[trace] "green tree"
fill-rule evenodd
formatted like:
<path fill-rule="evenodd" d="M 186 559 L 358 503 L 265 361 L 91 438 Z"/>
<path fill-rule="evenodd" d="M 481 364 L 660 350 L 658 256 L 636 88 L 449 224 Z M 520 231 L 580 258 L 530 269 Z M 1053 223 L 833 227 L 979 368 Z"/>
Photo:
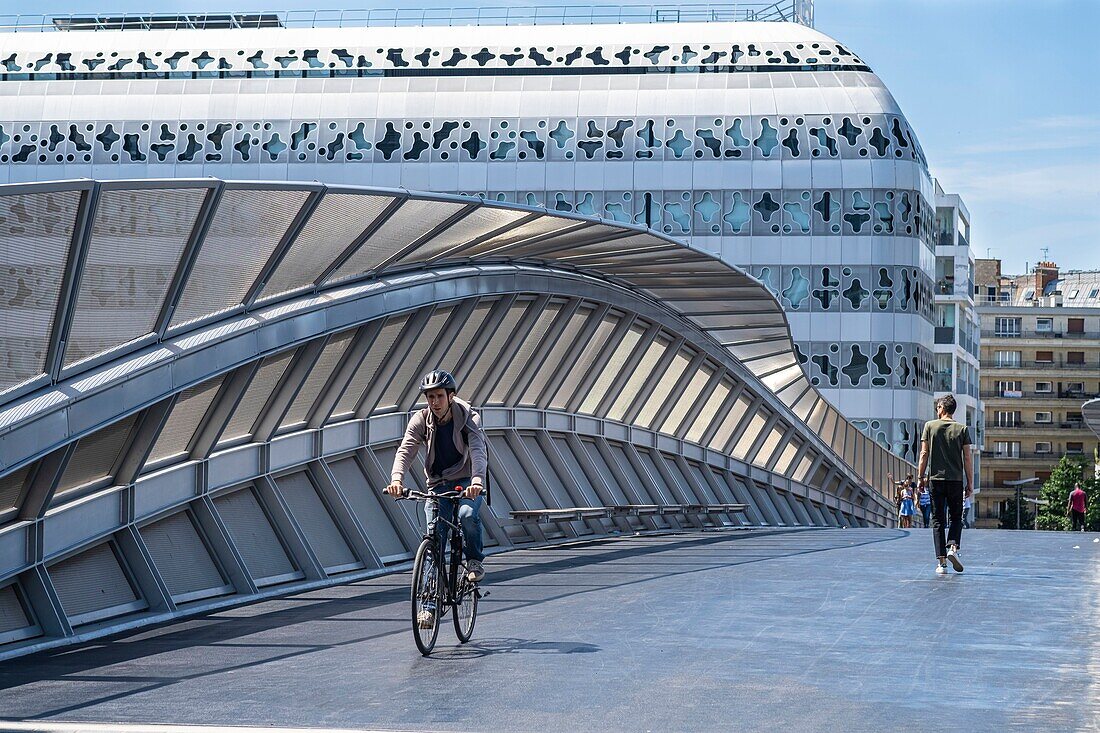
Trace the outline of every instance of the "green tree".
<path fill-rule="evenodd" d="M 1041 488 L 1040 499 L 1048 501 L 1046 505 L 1039 505 L 1038 528 L 1042 530 L 1069 530 L 1071 526 L 1067 511 L 1069 496 L 1076 483 L 1080 483 L 1088 498 L 1088 512 L 1086 516 L 1086 529 L 1090 531 L 1100 531 L 1100 482 L 1095 477 L 1092 463 L 1081 457 L 1063 456 Z"/>
<path fill-rule="evenodd" d="M 1015 494 L 1006 500 L 1004 507 L 1001 513 L 999 527 L 1002 529 L 1017 529 L 1017 502 Z M 1033 505 L 1025 501 L 1020 501 L 1020 520 L 1019 529 L 1031 529 L 1034 525 L 1034 512 Z"/>

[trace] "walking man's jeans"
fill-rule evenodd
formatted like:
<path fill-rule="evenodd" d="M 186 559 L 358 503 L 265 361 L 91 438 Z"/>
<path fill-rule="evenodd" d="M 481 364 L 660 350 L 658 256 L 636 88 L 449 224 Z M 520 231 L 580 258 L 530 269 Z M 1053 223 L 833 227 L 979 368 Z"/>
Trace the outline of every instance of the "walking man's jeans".
<path fill-rule="evenodd" d="M 472 500 L 465 498 L 459 499 L 458 519 L 463 532 L 463 545 L 464 555 L 471 559 L 480 561 L 484 559 L 482 532 L 482 523 L 480 517 L 480 511 L 484 503 L 484 494 Z M 453 499 L 442 498 L 435 502 L 426 502 L 425 509 L 426 517 L 429 528 L 435 519 L 437 511 L 449 520 L 451 516 Z M 444 543 L 448 535 L 444 531 L 449 529 L 444 523 L 438 522 L 435 528 Z M 469 479 L 460 479 L 451 483 L 464 486 L 468 485 Z"/>
<path fill-rule="evenodd" d="M 933 521 L 932 526 L 937 557 L 946 557 L 948 545 L 954 544 L 958 548 L 961 544 L 963 493 L 963 481 L 931 480 L 931 493 L 933 512 Z M 950 530 L 945 534 L 945 528 L 950 519 Z"/>
<path fill-rule="evenodd" d="M 923 525 L 925 528 L 930 526 L 931 505 L 931 501 L 927 504 L 920 505 L 920 509 L 922 513 Z"/>
<path fill-rule="evenodd" d="M 1084 531 L 1085 527 L 1085 512 L 1071 511 L 1072 523 L 1072 531 Z"/>

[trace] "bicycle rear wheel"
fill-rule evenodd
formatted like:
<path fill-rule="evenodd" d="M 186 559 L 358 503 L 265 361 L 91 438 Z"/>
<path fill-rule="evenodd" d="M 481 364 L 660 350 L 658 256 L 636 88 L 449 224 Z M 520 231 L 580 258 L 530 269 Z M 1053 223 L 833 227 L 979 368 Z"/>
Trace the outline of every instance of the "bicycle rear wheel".
<path fill-rule="evenodd" d="M 411 603 L 413 636 L 418 649 L 424 657 L 430 654 L 438 636 L 441 615 L 443 610 L 440 575 L 440 568 L 433 541 L 425 538 L 419 546 L 415 559 L 411 587 Z M 430 624 L 422 624 L 425 614 L 431 614 Z"/>

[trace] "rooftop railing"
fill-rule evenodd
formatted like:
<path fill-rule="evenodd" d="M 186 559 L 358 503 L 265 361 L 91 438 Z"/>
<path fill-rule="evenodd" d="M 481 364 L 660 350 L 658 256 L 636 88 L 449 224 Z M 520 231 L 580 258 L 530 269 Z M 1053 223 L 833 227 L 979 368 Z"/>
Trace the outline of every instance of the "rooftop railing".
<path fill-rule="evenodd" d="M 240 13 L 162 14 L 136 14 L 0 15 L 0 32 L 222 29 L 383 27 L 574 25 L 706 22 L 793 22 L 812 28 L 814 23 L 813 0 L 776 0 L 717 4 L 508 6 L 434 8 L 380 8 L 353 10 L 289 10 Z"/>

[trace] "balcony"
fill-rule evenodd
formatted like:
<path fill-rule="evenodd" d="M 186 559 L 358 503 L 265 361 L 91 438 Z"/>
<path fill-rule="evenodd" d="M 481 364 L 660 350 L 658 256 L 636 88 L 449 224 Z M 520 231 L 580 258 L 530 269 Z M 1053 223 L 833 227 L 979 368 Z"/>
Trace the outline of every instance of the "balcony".
<path fill-rule="evenodd" d="M 1008 338 L 1047 339 L 1061 339 L 1072 340 L 1091 339 L 1100 340 L 1100 334 L 1095 333 L 1054 330 L 1046 331 L 1033 330 L 1021 331 L 1001 331 L 984 329 L 980 332 L 983 338 Z"/>
<path fill-rule="evenodd" d="M 1028 361 L 1024 360 L 1014 363 L 1007 363 L 996 360 L 982 359 L 980 364 L 983 369 L 1056 369 L 1061 370 L 1065 369 L 1072 370 L 1100 370 L 1100 361 L 1088 363 L 1067 362 L 1061 359 L 1056 359 L 1052 361 Z"/>
<path fill-rule="evenodd" d="M 1100 397 L 1100 393 L 1095 393 L 1063 390 L 1056 393 L 1052 392 L 1045 392 L 1005 390 L 981 390 L 980 394 L 983 399 L 989 398 L 994 399 L 1038 399 L 1042 400 L 1063 399 L 1081 401 Z"/>
<path fill-rule="evenodd" d="M 934 379 L 933 392 L 950 392 L 952 384 L 952 373 L 949 369 L 948 371 L 938 372 L 934 372 Z"/>
<path fill-rule="evenodd" d="M 953 345 L 955 342 L 955 328 L 952 326 L 937 326 L 934 330 L 934 340 L 935 344 L 948 345 Z"/>
<path fill-rule="evenodd" d="M 1044 461 L 1056 462 L 1064 456 L 1079 457 L 1086 456 L 1083 452 L 1058 451 L 1044 452 L 1035 452 L 1001 453 L 992 450 L 988 451 L 983 450 L 981 453 L 982 459 L 995 460 L 1011 460 Z"/>
<path fill-rule="evenodd" d="M 997 432 L 1002 431 L 1025 430 L 1052 431 L 1083 430 L 1081 431 L 1091 430 L 1081 421 L 1049 422 L 1021 421 L 1011 424 L 987 424 L 987 431 Z"/>

